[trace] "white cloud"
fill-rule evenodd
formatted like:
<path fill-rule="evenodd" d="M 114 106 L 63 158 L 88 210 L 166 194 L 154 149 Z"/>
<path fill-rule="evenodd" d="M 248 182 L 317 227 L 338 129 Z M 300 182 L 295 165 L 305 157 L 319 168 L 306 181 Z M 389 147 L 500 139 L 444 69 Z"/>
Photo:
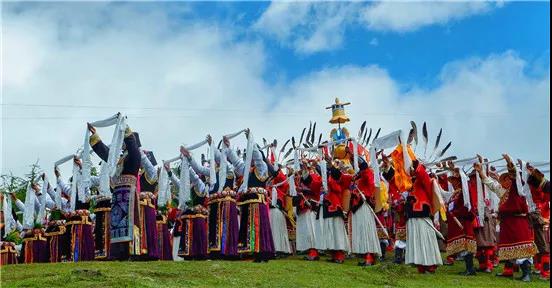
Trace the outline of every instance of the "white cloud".
<path fill-rule="evenodd" d="M 448 64 L 442 69 L 437 87 L 430 89 L 412 87 L 404 93 L 404 84 L 393 79 L 383 67 L 373 66 L 330 67 L 301 77 L 289 83 L 269 84 L 262 77 L 266 69 L 264 48 L 260 43 L 243 40 L 236 41 L 231 29 L 205 23 L 186 23 L 186 17 L 178 16 L 178 22 L 161 11 L 139 10 L 127 5 L 108 5 L 82 18 L 78 12 L 92 4 L 75 4 L 67 15 L 53 9 L 8 9 L 4 9 L 3 90 L 4 103 L 50 104 L 77 105 L 70 108 L 2 106 L 2 172 L 12 171 L 21 174 L 37 159 L 50 172 L 52 163 L 63 155 L 74 152 L 81 143 L 86 121 L 98 120 L 119 111 L 128 114 L 130 126 L 139 132 L 145 147 L 153 149 L 161 160 L 175 156 L 179 144 L 196 142 L 211 132 L 216 139 L 224 134 L 249 126 L 258 138 L 276 138 L 281 141 L 300 131 L 312 119 L 326 135 L 332 127 L 327 123 L 330 112 L 324 109 L 336 96 L 353 103 L 347 108 L 352 121 L 348 126 L 354 131 L 366 119 L 370 127 L 383 127 L 383 133 L 408 126 L 409 120 L 427 121 L 433 137 L 439 127 L 444 127 L 444 138 L 454 142 L 451 152 L 460 156 L 470 156 L 478 152 L 494 157 L 505 151 L 526 159 L 549 160 L 550 140 L 550 88 L 549 73 L 537 79 L 526 74 L 531 65 L 513 52 L 456 61 Z M 68 23 L 74 32 L 71 37 L 61 37 L 66 28 L 59 23 Z M 79 106 L 110 106 L 106 108 L 88 108 Z M 102 129 L 101 134 L 108 138 L 109 132 Z"/>
<path fill-rule="evenodd" d="M 459 2 L 390 2 L 380 2 L 367 6 L 362 13 L 362 17 L 369 29 L 376 30 L 403 32 L 416 30 L 422 27 L 437 24 L 444 24 L 454 20 L 458 20 L 464 18 L 474 15 L 485 13 L 503 4 L 479 1 Z"/>
<path fill-rule="evenodd" d="M 470 2 L 402 2 L 388 1 L 371 3 L 363 2 L 290 2 L 272 2 L 253 26 L 255 30 L 273 37 L 281 43 L 295 49 L 298 53 L 307 54 L 338 49 L 342 46 L 347 28 L 353 25 L 358 25 L 372 31 L 409 32 L 431 25 L 440 25 L 471 16 L 485 13 L 502 6 L 503 3 L 474 1 Z"/>
<path fill-rule="evenodd" d="M 343 41 L 344 31 L 348 25 L 354 21 L 356 11 L 359 7 L 358 3 L 328 2 L 321 3 L 313 2 L 272 2 L 265 12 L 261 16 L 254 25 L 254 29 L 262 33 L 270 35 L 274 37 L 283 44 L 292 46 L 297 52 L 305 54 L 335 49 L 340 47 Z"/>

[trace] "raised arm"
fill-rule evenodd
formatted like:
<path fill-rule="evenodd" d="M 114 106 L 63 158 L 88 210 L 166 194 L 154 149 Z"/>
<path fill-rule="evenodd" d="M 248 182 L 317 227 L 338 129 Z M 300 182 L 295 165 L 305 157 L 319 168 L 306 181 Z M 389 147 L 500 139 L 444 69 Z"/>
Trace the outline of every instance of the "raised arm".
<path fill-rule="evenodd" d="M 257 171 L 257 173 L 264 177 L 268 176 L 268 167 L 266 163 L 263 159 L 262 155 L 257 146 L 258 145 L 254 145 L 254 148 L 252 154 L 252 163 L 255 167 Z"/>
<path fill-rule="evenodd" d="M 237 156 L 236 152 L 232 149 L 226 149 L 226 153 L 228 161 L 234 166 L 234 170 L 237 175 L 239 176 L 243 176 L 244 172 L 245 165 L 244 160 Z"/>
<path fill-rule="evenodd" d="M 140 150 L 141 156 L 141 165 L 143 168 L 145 172 L 146 180 L 151 183 L 157 181 L 158 176 L 157 171 L 155 167 L 151 162 L 143 150 Z"/>
<path fill-rule="evenodd" d="M 481 164 L 479 163 L 474 163 L 474 168 L 479 174 L 483 184 L 492 192 L 496 194 L 499 198 L 503 196 L 508 191 L 502 187 L 499 182 L 490 177 L 487 176 L 485 169 L 483 169 Z"/>
<path fill-rule="evenodd" d="M 138 173 L 141 163 L 140 164 L 141 158 L 140 151 L 134 135 L 131 129 L 127 127 L 125 131 L 124 140 L 125 145 L 128 153 L 123 165 L 123 169 L 122 174 L 131 175 L 136 176 Z"/>

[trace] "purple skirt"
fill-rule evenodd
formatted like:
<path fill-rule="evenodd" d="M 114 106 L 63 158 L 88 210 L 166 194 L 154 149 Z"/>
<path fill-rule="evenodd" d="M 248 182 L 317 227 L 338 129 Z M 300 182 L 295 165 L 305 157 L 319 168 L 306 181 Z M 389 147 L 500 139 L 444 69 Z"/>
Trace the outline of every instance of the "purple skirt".
<path fill-rule="evenodd" d="M 162 260 L 172 261 L 173 260 L 172 253 L 172 238 L 168 229 L 168 224 L 167 226 L 166 220 L 162 219 L 157 221 L 157 227 L 159 235 L 159 245 L 161 253 L 160 258 Z"/>
<path fill-rule="evenodd" d="M 206 258 L 208 253 L 208 233 L 207 216 L 203 215 L 184 215 L 180 218 L 182 223 L 179 228 L 181 232 L 179 256 L 187 258 L 200 259 Z"/>
<path fill-rule="evenodd" d="M 35 237 L 24 239 L 24 242 L 22 246 L 22 253 L 23 259 L 22 263 L 28 264 L 33 263 L 45 263 L 49 262 L 49 252 L 47 239 L 41 235 L 37 235 L 35 239 Z"/>
<path fill-rule="evenodd" d="M 71 261 L 77 262 L 82 261 L 90 261 L 94 260 L 95 256 L 94 244 L 93 229 L 92 224 L 72 224 L 71 239 Z"/>
<path fill-rule="evenodd" d="M 268 255 L 274 254 L 274 244 L 270 225 L 269 212 L 269 206 L 265 203 L 249 203 L 247 204 L 241 205 L 241 223 L 239 233 L 239 244 L 238 248 L 240 253 L 258 253 Z"/>
<path fill-rule="evenodd" d="M 238 210 L 235 201 L 227 200 L 229 201 L 222 201 L 213 203 L 209 205 L 209 251 L 212 257 L 234 257 L 238 255 L 238 234 L 239 236 Z"/>
<path fill-rule="evenodd" d="M 60 262 L 68 258 L 65 256 L 69 253 L 65 252 L 70 250 L 70 238 L 67 237 L 67 234 L 71 234 L 65 229 L 67 228 L 63 225 L 59 226 L 49 226 L 45 234 L 48 241 L 49 253 L 49 262 L 53 263 Z"/>
<path fill-rule="evenodd" d="M 156 209 L 148 206 L 140 205 L 143 209 L 143 223 L 146 228 L 141 230 L 143 234 L 145 231 L 145 235 L 142 235 L 142 240 L 146 239 L 145 243 L 142 243 L 142 248 L 147 250 L 141 252 L 145 253 L 146 259 L 152 260 L 159 259 L 160 257 L 159 243 L 157 226 L 156 217 Z"/>

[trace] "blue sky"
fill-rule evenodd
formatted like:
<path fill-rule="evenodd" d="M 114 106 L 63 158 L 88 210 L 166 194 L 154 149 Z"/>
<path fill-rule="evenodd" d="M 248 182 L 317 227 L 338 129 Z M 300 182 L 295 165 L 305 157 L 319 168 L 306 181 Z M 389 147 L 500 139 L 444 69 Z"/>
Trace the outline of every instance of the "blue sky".
<path fill-rule="evenodd" d="M 173 158 L 179 144 L 196 142 L 209 132 L 214 138 L 249 127 L 260 138 L 285 140 L 300 132 L 310 121 L 318 121 L 321 132 L 330 132 L 329 111 L 323 109 L 338 97 L 353 104 L 346 108 L 352 122 L 347 125 L 354 132 L 365 119 L 369 127 L 382 129 L 382 135 L 400 129 L 409 129 L 410 120 L 429 123 L 431 139 L 442 126 L 445 141 L 454 141 L 450 154 L 465 158 L 480 153 L 493 159 L 505 151 L 523 159 L 544 160 L 550 157 L 550 4 L 545 2 L 339 2 L 164 2 L 110 3 L 106 2 L 2 3 L 3 54 L 2 95 L 1 171 L 23 172 L 38 159 L 46 167 L 81 146 L 84 123 L 105 118 L 119 111 L 128 116 L 131 127 L 140 132 L 142 142 L 162 159 Z M 33 131 L 34 137 L 28 137 L 27 131 Z"/>
<path fill-rule="evenodd" d="M 216 2 L 192 3 L 194 18 L 221 23 L 231 23 L 243 29 L 237 36 L 252 39 L 261 39 L 267 49 L 269 65 L 264 76 L 268 81 L 290 80 L 305 74 L 327 67 L 347 65 L 378 65 L 386 68 L 391 76 L 407 84 L 432 87 L 437 84 L 437 77 L 444 64 L 454 60 L 472 57 L 484 57 L 490 54 L 513 50 L 523 59 L 538 66 L 527 72 L 542 75 L 548 69 L 550 50 L 550 2 L 512 2 L 486 13 L 452 21 L 448 23 L 428 26 L 412 32 L 371 31 L 360 25 L 352 25 L 346 28 L 343 44 L 334 50 L 307 54 L 298 53 L 291 47 L 287 47 L 275 39 L 251 31 L 247 29 L 254 24 L 271 3 L 265 2 L 220 3 Z M 370 44 L 377 38 L 377 47 Z"/>

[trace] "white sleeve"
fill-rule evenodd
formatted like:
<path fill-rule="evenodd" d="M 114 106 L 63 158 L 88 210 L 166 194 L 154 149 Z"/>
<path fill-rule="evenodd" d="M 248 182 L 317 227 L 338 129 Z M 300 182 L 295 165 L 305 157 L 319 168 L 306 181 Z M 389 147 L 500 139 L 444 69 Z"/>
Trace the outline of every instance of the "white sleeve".
<path fill-rule="evenodd" d="M 21 200 L 17 199 L 16 198 L 16 203 L 15 203 L 18 210 L 24 212 L 25 210 L 25 206 L 23 202 Z"/>
<path fill-rule="evenodd" d="M 99 187 L 100 183 L 100 177 L 98 176 L 91 176 L 90 180 L 91 180 L 90 184 L 90 188 L 92 188 Z"/>
<path fill-rule="evenodd" d="M 205 195 L 203 194 L 208 193 L 208 187 L 199 177 L 191 167 L 190 170 L 190 181 L 193 186 L 196 187 L 197 191 L 199 191 L 199 193 Z M 198 195 L 201 196 L 203 195 Z"/>
<path fill-rule="evenodd" d="M 189 161 L 191 165 L 191 166 L 195 172 L 204 176 L 210 176 L 210 169 L 201 165 L 198 164 L 193 157 L 190 157 Z"/>
<path fill-rule="evenodd" d="M 255 145 L 255 147 L 252 152 L 252 161 L 257 171 L 260 175 L 261 176 L 266 177 L 268 173 L 268 167 L 266 163 L 263 159 L 261 153 Z"/>
<path fill-rule="evenodd" d="M 485 185 L 494 193 L 500 198 L 508 191 L 502 187 L 498 181 L 494 180 L 495 179 L 488 177 L 484 177 L 486 178 L 482 179 L 483 184 Z"/>
<path fill-rule="evenodd" d="M 180 186 L 180 180 L 173 174 L 175 173 L 171 173 L 170 179 L 173 184 L 174 185 L 178 187 Z"/>
<path fill-rule="evenodd" d="M 48 181 L 47 183 L 48 187 L 47 188 L 47 192 L 50 197 L 50 198 L 54 199 L 55 197 L 55 192 L 53 188 L 52 187 Z"/>
<path fill-rule="evenodd" d="M 142 166 L 144 169 L 148 180 L 152 181 L 156 181 L 158 176 L 157 173 L 157 169 L 156 169 L 143 151 L 141 151 L 141 162 Z"/>
<path fill-rule="evenodd" d="M 61 187 L 62 191 L 59 191 L 62 193 L 67 195 L 71 195 L 71 186 L 67 184 L 65 184 L 61 177 L 57 179 L 58 186 L 59 185 Z"/>
<path fill-rule="evenodd" d="M 234 172 L 239 176 L 243 176 L 244 172 L 245 165 L 244 160 L 237 156 L 236 152 L 232 149 L 226 149 L 227 153 L 227 158 L 230 163 L 234 166 Z"/>
<path fill-rule="evenodd" d="M 49 209 L 53 209 L 55 205 L 55 203 L 50 196 L 50 195 L 47 194 L 45 195 L 44 196 L 46 202 L 45 207 Z"/>
<path fill-rule="evenodd" d="M 21 231 L 23 230 L 23 226 L 19 221 L 19 220 L 14 221 L 17 223 L 15 223 L 16 229 L 17 231 Z"/>

